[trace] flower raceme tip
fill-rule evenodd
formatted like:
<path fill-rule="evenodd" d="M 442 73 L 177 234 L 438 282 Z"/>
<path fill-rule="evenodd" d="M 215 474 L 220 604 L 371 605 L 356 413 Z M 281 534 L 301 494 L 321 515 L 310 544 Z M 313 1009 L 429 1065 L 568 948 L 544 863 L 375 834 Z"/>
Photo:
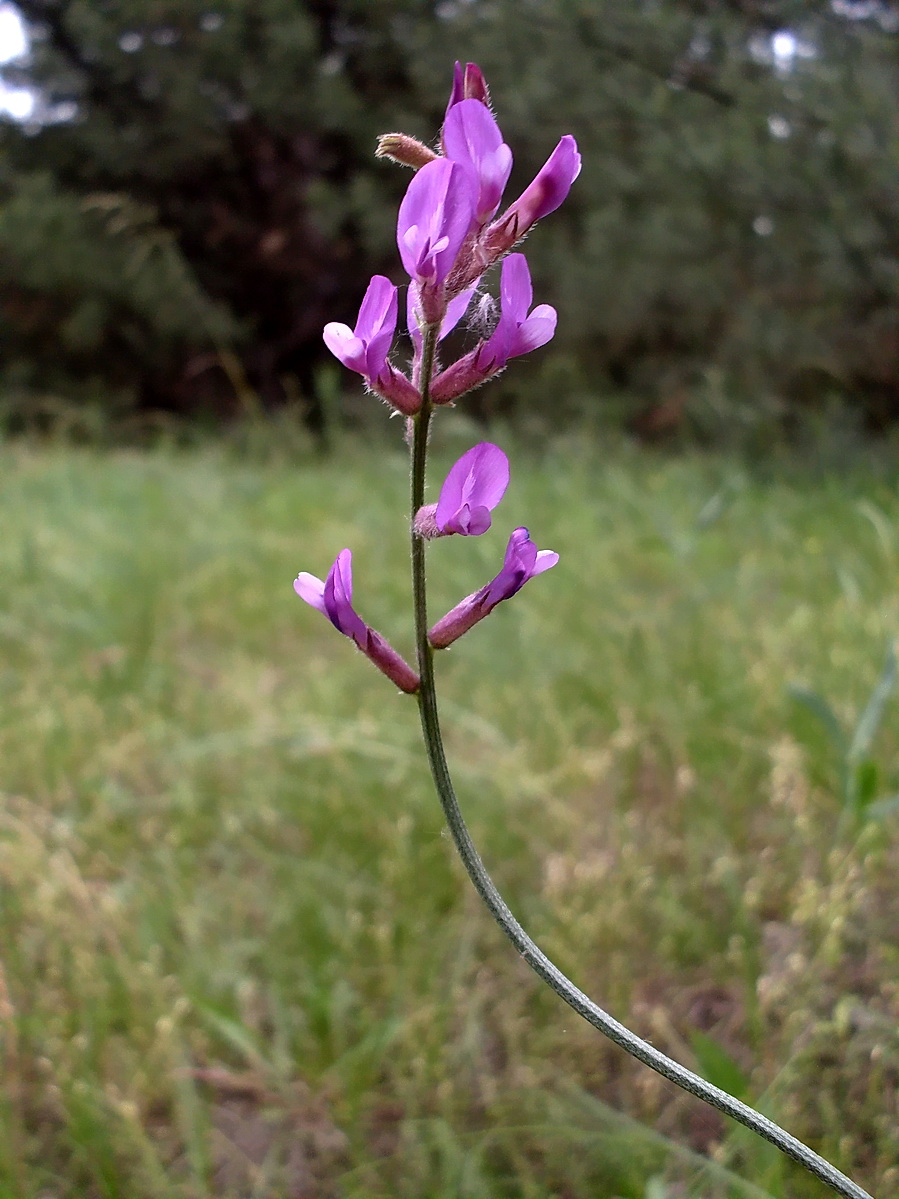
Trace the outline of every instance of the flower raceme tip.
<path fill-rule="evenodd" d="M 511 250 L 537 220 L 561 205 L 581 167 L 574 138 L 564 136 L 529 187 L 501 216 L 496 217 L 512 164 L 512 154 L 489 107 L 489 96 L 483 76 L 476 64 L 457 65 L 441 137 L 442 156 L 400 132 L 383 136 L 376 152 L 417 168 L 398 210 L 397 243 L 402 263 L 411 280 L 408 290 L 408 327 L 414 350 L 411 379 L 389 362 L 397 321 L 397 289 L 384 275 L 371 278 L 354 329 L 340 322 L 329 322 L 322 333 L 326 346 L 345 366 L 361 375 L 370 389 L 406 417 L 421 411 L 420 376 L 423 328 L 439 323 L 441 340 L 461 318 L 483 273 Z M 502 279 L 502 317 L 491 338 L 438 376 L 432 396 L 434 403 L 448 403 L 504 368 L 508 359 L 544 344 L 554 335 L 555 311 L 543 304 L 529 314 L 530 280 L 525 261 L 521 259 Z"/>
<path fill-rule="evenodd" d="M 448 302 L 478 281 L 481 275 L 519 242 L 537 221 L 561 205 L 580 171 L 581 159 L 573 136 L 564 136 L 532 182 L 501 216 L 496 216 L 512 166 L 512 154 L 488 105 L 487 89 L 480 71 L 471 63 L 463 70 L 457 62 L 452 92 L 441 135 L 442 155 L 423 163 L 410 183 L 400 208 L 396 237 L 403 265 L 412 280 L 420 287 L 423 322 L 430 325 L 442 321 Z M 386 152 L 413 166 L 424 157 L 401 149 L 398 133 L 385 138 Z"/>
<path fill-rule="evenodd" d="M 437 504 L 421 507 L 415 517 L 415 529 L 418 535 L 428 539 L 451 534 L 481 535 L 491 527 L 491 511 L 497 507 L 508 486 L 510 475 L 508 458 L 500 448 L 492 443 L 481 442 L 460 457 L 450 470 L 441 490 Z"/>
<path fill-rule="evenodd" d="M 463 69 L 461 61 L 456 61 L 454 67 L 454 76 L 450 99 L 446 111 L 447 115 L 455 105 L 466 99 L 476 99 L 486 106 L 490 104 L 489 90 L 483 74 L 477 64 L 468 62 Z"/>
<path fill-rule="evenodd" d="M 348 548 L 340 552 L 324 581 L 306 572 L 300 572 L 293 584 L 296 594 L 307 603 L 324 614 L 339 632 L 351 639 L 368 658 L 404 692 L 415 693 L 420 685 L 419 676 L 381 635 L 364 623 L 352 607 L 352 554 Z"/>
<path fill-rule="evenodd" d="M 502 569 L 496 577 L 483 588 L 465 598 L 432 627 L 428 635 L 429 642 L 435 649 L 446 648 L 486 616 L 500 603 L 517 593 L 529 579 L 555 566 L 560 556 L 552 550 L 539 550 L 530 539 L 528 529 L 520 526 L 512 532 L 508 543 Z"/>

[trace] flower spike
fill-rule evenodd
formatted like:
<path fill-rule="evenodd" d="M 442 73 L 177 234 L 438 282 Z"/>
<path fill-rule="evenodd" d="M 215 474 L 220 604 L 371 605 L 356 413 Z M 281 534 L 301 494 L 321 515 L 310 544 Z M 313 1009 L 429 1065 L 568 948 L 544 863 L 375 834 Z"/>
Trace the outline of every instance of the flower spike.
<path fill-rule="evenodd" d="M 447 647 L 485 617 L 500 603 L 517 593 L 529 579 L 555 566 L 560 556 L 553 551 L 539 550 L 529 537 L 528 528 L 521 527 L 514 530 L 510 537 L 501 571 L 492 581 L 479 591 L 470 595 L 463 600 L 432 627 L 428 635 L 430 643 L 436 649 Z"/>
<path fill-rule="evenodd" d="M 415 516 L 415 529 L 419 536 L 430 538 L 456 533 L 463 535 L 481 535 L 489 529 L 492 523 L 490 513 L 500 502 L 508 486 L 510 474 L 508 458 L 500 448 L 492 443 L 482 442 L 465 453 L 451 468 L 443 485 L 437 505 L 423 506 Z"/>
<path fill-rule="evenodd" d="M 352 555 L 350 549 L 343 549 L 338 556 L 324 581 L 306 572 L 301 572 L 294 582 L 294 590 L 304 601 L 324 614 L 339 632 L 351 639 L 368 658 L 404 692 L 415 693 L 420 685 L 419 677 L 381 635 L 365 624 L 352 607 Z"/>

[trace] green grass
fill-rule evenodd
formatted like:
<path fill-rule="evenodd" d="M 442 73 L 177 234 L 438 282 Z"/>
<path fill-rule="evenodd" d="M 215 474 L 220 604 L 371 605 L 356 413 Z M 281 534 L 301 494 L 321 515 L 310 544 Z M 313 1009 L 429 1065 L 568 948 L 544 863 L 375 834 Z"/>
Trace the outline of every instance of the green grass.
<path fill-rule="evenodd" d="M 409 655 L 407 467 L 400 449 L 350 447 L 330 461 L 239 458 L 224 449 L 137 453 L 8 446 L 0 452 L 0 1071 L 0 1195 L 14 1199 L 320 1199 L 584 1199 L 823 1195 L 823 1189 L 607 1045 L 534 982 L 479 907 L 447 841 L 419 742 L 414 700 L 401 696 L 290 588 L 299 568 L 323 574 L 343 545 L 353 546 L 357 608 Z M 850 728 L 875 686 L 899 618 L 899 506 L 893 473 L 860 465 L 824 476 L 787 463 L 752 472 L 731 459 L 642 457 L 572 442 L 513 456 L 513 484 L 486 537 L 436 542 L 429 554 L 434 615 L 496 573 L 509 528 L 521 522 L 562 560 L 437 661 L 448 747 L 463 805 L 489 867 L 526 926 L 583 988 L 659 1046 L 737 1089 L 883 1197 L 899 1183 L 898 818 L 848 824 L 840 815 L 840 764 L 819 722 L 787 693 L 790 683 L 812 688 Z M 899 705 L 893 698 L 870 750 L 884 793 L 899 790 Z M 438 442 L 434 479 L 473 438 Z"/>

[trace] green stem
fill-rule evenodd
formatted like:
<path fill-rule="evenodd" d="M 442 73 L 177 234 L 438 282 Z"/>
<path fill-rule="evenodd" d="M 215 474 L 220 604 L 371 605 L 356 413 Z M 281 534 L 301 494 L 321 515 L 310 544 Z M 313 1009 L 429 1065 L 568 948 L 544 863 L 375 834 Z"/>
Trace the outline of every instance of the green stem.
<path fill-rule="evenodd" d="M 425 541 L 411 531 L 413 593 L 417 652 L 421 684 L 418 696 L 422 730 L 433 779 L 454 843 L 471 880 L 497 923 L 530 967 L 580 1016 L 628 1053 L 676 1085 L 755 1132 L 805 1168 L 836 1193 L 850 1199 L 873 1199 L 870 1195 L 812 1150 L 758 1111 L 710 1083 L 653 1047 L 599 1007 L 550 961 L 520 925 L 492 881 L 473 842 L 460 809 L 445 756 L 440 727 L 433 664 L 433 651 L 428 641 Z M 431 416 L 430 385 L 438 334 L 437 325 L 424 329 L 420 383 L 423 399 L 422 408 L 414 419 L 411 486 L 411 521 L 423 503 L 429 426 Z"/>

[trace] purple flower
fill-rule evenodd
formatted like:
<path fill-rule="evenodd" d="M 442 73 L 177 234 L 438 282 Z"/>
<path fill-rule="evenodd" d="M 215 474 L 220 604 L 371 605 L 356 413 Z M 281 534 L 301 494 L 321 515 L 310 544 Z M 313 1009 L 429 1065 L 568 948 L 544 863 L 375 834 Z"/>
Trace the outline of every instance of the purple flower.
<path fill-rule="evenodd" d="M 350 549 L 343 549 L 338 556 L 324 581 L 306 572 L 301 572 L 294 582 L 294 591 L 306 602 L 324 614 L 341 633 L 350 638 L 369 659 L 403 691 L 413 693 L 418 690 L 420 681 L 418 676 L 380 634 L 365 624 L 352 607 L 352 555 Z"/>
<path fill-rule="evenodd" d="M 490 513 L 500 502 L 508 486 L 510 474 L 508 458 L 498 446 L 483 441 L 465 453 L 452 467 L 443 485 L 437 504 L 425 506 L 416 514 L 415 527 L 420 536 L 433 537 L 452 534 L 481 535 L 491 527 Z"/>
<path fill-rule="evenodd" d="M 398 249 L 405 269 L 420 289 L 420 300 L 424 322 L 431 324 L 441 320 L 445 312 L 444 283 L 453 267 L 472 220 L 477 197 L 476 184 L 469 171 L 445 158 L 439 158 L 423 166 L 413 178 L 400 205 L 397 232 Z"/>
<path fill-rule="evenodd" d="M 395 334 L 398 307 L 397 288 L 385 277 L 376 274 L 371 280 L 362 302 L 355 328 L 351 331 L 347 325 L 332 321 L 323 329 L 323 340 L 331 352 L 347 367 L 363 376 L 370 387 L 407 415 L 417 412 L 421 404 L 421 398 L 409 380 L 389 364 L 388 357 Z"/>
<path fill-rule="evenodd" d="M 495 215 L 512 168 L 512 154 L 509 146 L 504 143 L 498 125 L 487 107 L 478 99 L 463 99 L 448 110 L 443 130 L 443 142 L 447 158 L 463 167 L 476 182 L 477 196 L 474 218 L 477 227 L 481 227 Z"/>
<path fill-rule="evenodd" d="M 501 270 L 501 317 L 493 333 L 484 346 L 481 357 L 494 362 L 494 370 L 501 369 L 510 358 L 518 356 L 545 345 L 554 336 L 557 320 L 556 310 L 550 305 L 539 305 L 529 313 L 533 296 L 529 268 L 524 254 L 516 253 L 504 258 Z"/>
<path fill-rule="evenodd" d="M 570 135 L 565 135 L 526 190 L 485 233 L 484 240 L 489 262 L 493 261 L 520 240 L 535 223 L 559 207 L 567 196 L 581 169 L 581 159 L 575 139 Z"/>
<path fill-rule="evenodd" d="M 515 253 L 504 258 L 501 271 L 501 317 L 491 336 L 436 377 L 431 389 L 431 399 L 437 404 L 451 402 L 502 370 L 509 359 L 526 353 L 547 343 L 554 335 L 557 319 L 556 310 L 549 305 L 539 305 L 529 313 L 532 297 L 532 285 L 527 261 L 523 254 Z"/>
<path fill-rule="evenodd" d="M 344 323 L 332 322 L 324 326 L 323 337 L 326 345 L 345 366 L 370 379 L 375 380 L 387 364 L 387 358 L 395 333 L 398 312 L 397 289 L 386 277 L 376 275 L 371 280 L 362 302 L 355 328 L 352 332 Z"/>
<path fill-rule="evenodd" d="M 445 648 L 491 612 L 496 605 L 516 594 L 529 579 L 553 567 L 558 562 L 559 554 L 548 550 L 540 551 L 530 539 L 527 528 L 521 527 L 514 530 L 509 540 L 502 569 L 498 575 L 482 589 L 463 600 L 431 628 L 428 639 L 434 648 Z"/>

